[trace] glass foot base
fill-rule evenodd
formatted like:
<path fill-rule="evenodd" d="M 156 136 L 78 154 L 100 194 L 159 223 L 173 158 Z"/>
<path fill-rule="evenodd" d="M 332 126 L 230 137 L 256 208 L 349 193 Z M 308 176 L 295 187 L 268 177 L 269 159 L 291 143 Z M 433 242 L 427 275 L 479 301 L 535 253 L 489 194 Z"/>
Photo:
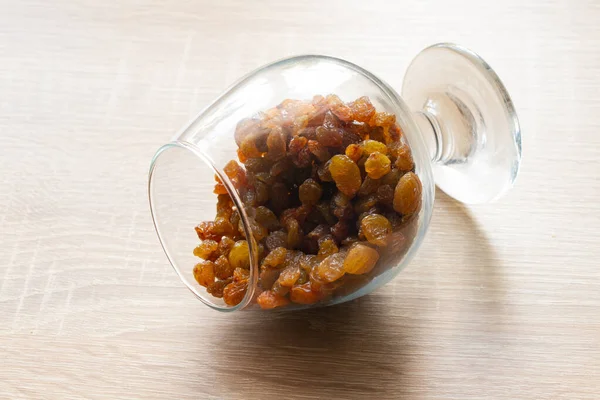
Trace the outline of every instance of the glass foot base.
<path fill-rule="evenodd" d="M 495 200 L 514 184 L 519 168 L 521 157 L 521 133 L 516 113 L 509 95 L 497 75 L 485 61 L 469 50 L 453 44 L 437 44 L 420 52 L 408 68 L 403 83 L 402 96 L 409 106 L 417 115 L 423 135 L 434 136 L 425 138 L 426 143 L 430 143 L 435 180 L 438 187 L 451 196 L 465 203 L 482 203 Z"/>

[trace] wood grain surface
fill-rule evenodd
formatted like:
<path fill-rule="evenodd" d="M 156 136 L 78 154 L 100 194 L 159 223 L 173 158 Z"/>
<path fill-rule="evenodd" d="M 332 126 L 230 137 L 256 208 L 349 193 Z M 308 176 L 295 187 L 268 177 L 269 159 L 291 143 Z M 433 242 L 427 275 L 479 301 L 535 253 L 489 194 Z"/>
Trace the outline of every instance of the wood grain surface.
<path fill-rule="evenodd" d="M 600 3 L 594 0 L 474 1 L 278 1 L 0 0 L 0 399 L 38 399 L 291 399 L 600 399 L 600 74 Z M 345 58 L 369 69 L 399 88 L 407 65 L 421 48 L 440 41 L 453 41 L 476 50 L 497 70 L 513 97 L 523 128 L 523 168 L 513 191 L 496 203 L 468 208 L 438 192 L 431 227 L 424 244 L 410 266 L 390 284 L 368 296 L 337 307 L 292 313 L 216 313 L 194 299 L 172 271 L 153 231 L 146 196 L 147 171 L 153 152 L 240 75 L 265 63 L 291 54 L 322 53 Z"/>

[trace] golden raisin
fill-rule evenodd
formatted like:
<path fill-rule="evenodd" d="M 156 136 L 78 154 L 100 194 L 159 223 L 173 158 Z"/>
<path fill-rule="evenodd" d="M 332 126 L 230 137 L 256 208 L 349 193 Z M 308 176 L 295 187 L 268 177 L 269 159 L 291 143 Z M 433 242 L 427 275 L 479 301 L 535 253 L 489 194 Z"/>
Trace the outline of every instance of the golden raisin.
<path fill-rule="evenodd" d="M 388 173 L 391 169 L 391 163 L 388 157 L 382 153 L 376 152 L 372 152 L 369 156 L 365 163 L 365 170 L 369 177 L 373 179 L 378 179 L 382 177 Z"/>
<path fill-rule="evenodd" d="M 392 151 L 392 155 L 396 158 L 395 165 L 399 170 L 404 172 L 411 171 L 414 167 L 414 163 L 410 149 L 408 145 L 398 142 L 395 143 Z"/>
<path fill-rule="evenodd" d="M 343 193 L 349 197 L 353 197 L 360 188 L 362 181 L 359 168 L 347 155 L 335 155 L 331 160 L 329 168 L 332 177 L 335 182 L 338 189 Z"/>
<path fill-rule="evenodd" d="M 193 273 L 194 277 L 198 284 L 202 286 L 207 287 L 214 282 L 215 276 L 214 270 L 214 266 L 213 262 L 204 260 L 194 266 Z"/>
<path fill-rule="evenodd" d="M 328 235 L 319 240 L 319 248 L 317 256 L 319 260 L 323 260 L 329 256 L 339 252 L 339 249 L 332 236 Z"/>
<path fill-rule="evenodd" d="M 222 298 L 223 297 L 223 293 L 225 286 L 231 283 L 231 278 L 229 278 L 225 280 L 220 280 L 218 279 L 207 287 L 207 292 L 213 296 L 218 298 Z"/>
<path fill-rule="evenodd" d="M 277 267 L 281 265 L 284 261 L 287 253 L 287 249 L 283 247 L 277 247 L 268 253 L 265 257 L 262 263 L 262 267 Z"/>
<path fill-rule="evenodd" d="M 218 243 L 213 240 L 205 240 L 194 249 L 193 254 L 198 257 L 202 258 L 206 260 L 211 260 L 211 261 L 215 259 L 217 255 Z"/>
<path fill-rule="evenodd" d="M 379 259 L 379 253 L 374 249 L 361 243 L 356 243 L 351 247 L 343 264 L 343 272 L 350 274 L 364 274 L 371 271 Z"/>
<path fill-rule="evenodd" d="M 408 172 L 401 177 L 395 189 L 394 195 L 393 206 L 395 211 L 404 215 L 409 215 L 415 213 L 419 209 L 421 202 L 422 186 L 420 180 L 417 175 L 412 172 Z"/>
<path fill-rule="evenodd" d="M 230 283 L 224 288 L 223 293 L 223 299 L 228 306 L 234 306 L 240 303 L 243 299 L 245 295 L 247 290 L 248 282 L 246 281 L 241 281 L 235 282 L 235 281 Z"/>
<path fill-rule="evenodd" d="M 300 185 L 299 190 L 299 198 L 302 204 L 311 205 L 316 205 L 320 199 L 322 194 L 322 190 L 321 185 L 312 179 L 307 179 Z"/>
<path fill-rule="evenodd" d="M 348 105 L 351 111 L 351 115 L 354 120 L 361 122 L 369 122 L 375 114 L 375 108 L 368 97 L 364 96 L 352 102 L 348 103 Z"/>
<path fill-rule="evenodd" d="M 353 143 L 346 147 L 345 153 L 352 161 L 357 162 L 361 158 L 363 151 L 361 146 L 357 144 Z"/>
<path fill-rule="evenodd" d="M 280 295 L 275 294 L 273 291 L 268 290 L 263 292 L 258 296 L 257 301 L 258 305 L 263 309 L 271 309 L 289 304 L 289 300 L 285 297 Z"/>
<path fill-rule="evenodd" d="M 249 254 L 249 248 L 248 244 L 246 240 L 240 240 L 235 243 L 229 253 L 229 261 L 232 268 L 240 268 L 249 269 L 250 265 Z"/>
<path fill-rule="evenodd" d="M 311 282 L 307 282 L 307 283 L 300 285 L 293 286 L 290 292 L 290 300 L 295 303 L 300 304 L 313 304 L 318 302 L 323 299 L 322 293 L 312 289 Z"/>
<path fill-rule="evenodd" d="M 326 283 L 332 282 L 337 280 L 343 276 L 345 272 L 343 267 L 344 265 L 344 260 L 345 256 L 341 253 L 337 253 L 327 257 L 320 262 L 315 271 L 318 278 L 322 281 Z"/>
<path fill-rule="evenodd" d="M 377 214 L 372 214 L 365 217 L 361 220 L 361 232 L 369 242 L 378 246 L 382 247 L 387 245 L 388 236 L 392 231 L 392 226 L 388 219 L 381 215 Z"/>
<path fill-rule="evenodd" d="M 214 272 L 216 277 L 220 279 L 226 279 L 232 276 L 234 270 L 232 269 L 228 259 L 225 255 L 220 255 L 214 262 Z"/>
<path fill-rule="evenodd" d="M 361 143 L 363 152 L 364 154 L 369 155 L 375 152 L 378 152 L 385 155 L 388 153 L 388 149 L 386 145 L 385 144 L 375 140 L 366 140 Z"/>
<path fill-rule="evenodd" d="M 279 276 L 277 281 L 281 286 L 288 287 L 292 287 L 300 277 L 300 269 L 299 265 L 290 265 L 284 269 Z"/>

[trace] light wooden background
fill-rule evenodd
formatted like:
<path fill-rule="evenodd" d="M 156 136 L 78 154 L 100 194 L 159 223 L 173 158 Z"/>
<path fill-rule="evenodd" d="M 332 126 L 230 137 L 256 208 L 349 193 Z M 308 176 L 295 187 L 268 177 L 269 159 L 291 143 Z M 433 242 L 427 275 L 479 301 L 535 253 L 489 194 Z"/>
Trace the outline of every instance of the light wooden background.
<path fill-rule="evenodd" d="M 189 1 L 0 0 L 0 398 L 105 399 L 157 398 L 172 399 L 353 399 L 600 399 L 600 243 L 600 3 L 594 0 L 421 1 Z M 430 231 L 416 259 L 393 283 L 362 299 L 334 308 L 283 314 L 254 313 L 220 314 L 199 303 L 179 282 L 163 254 L 152 227 L 146 197 L 146 174 L 153 152 L 237 77 L 260 65 L 287 55 L 312 52 L 334 55 L 356 62 L 400 88 L 405 68 L 421 48 L 438 41 L 454 41 L 478 51 L 496 69 L 512 95 L 522 123 L 524 159 L 515 190 L 495 204 L 466 208 L 439 192 Z"/>

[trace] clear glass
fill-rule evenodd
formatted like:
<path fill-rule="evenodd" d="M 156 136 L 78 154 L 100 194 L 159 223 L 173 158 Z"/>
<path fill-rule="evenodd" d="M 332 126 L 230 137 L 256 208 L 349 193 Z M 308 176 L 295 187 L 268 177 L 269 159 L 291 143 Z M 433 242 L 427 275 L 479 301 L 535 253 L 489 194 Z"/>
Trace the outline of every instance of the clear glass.
<path fill-rule="evenodd" d="M 228 306 L 222 300 L 211 295 L 195 281 L 192 270 L 198 259 L 191 252 L 200 241 L 193 229 L 198 223 L 215 218 L 214 174 L 219 176 L 238 210 L 247 237 L 251 238 L 247 214 L 238 192 L 222 169 L 229 160 L 237 159 L 237 145 L 234 139 L 234 132 L 239 121 L 280 104 L 285 99 L 311 100 L 315 95 L 335 94 L 347 102 L 367 95 L 377 110 L 394 114 L 408 144 L 412 150 L 416 173 L 422 182 L 422 206 L 408 228 L 406 249 L 393 258 L 380 259 L 385 266 L 363 286 L 313 306 L 321 306 L 345 302 L 369 293 L 393 279 L 409 262 L 422 242 L 430 221 L 434 198 L 434 171 L 440 174 L 442 189 L 460 199 L 473 202 L 489 200 L 498 196 L 514 181 L 520 158 L 520 135 L 515 113 L 507 93 L 491 69 L 479 58 L 466 50 L 453 45 L 438 45 L 425 50 L 417 57 L 407 73 L 403 92 L 410 100 L 408 104 L 387 84 L 361 67 L 337 58 L 311 55 L 289 58 L 264 66 L 243 78 L 203 111 L 169 143 L 159 149 L 151 163 L 148 187 L 152 217 L 162 246 L 170 262 L 184 283 L 199 299 L 212 308 L 222 311 L 258 308 L 255 303 L 259 270 L 257 243 L 252 239 L 249 244 L 250 272 L 248 289 L 242 301 L 235 306 Z M 454 63 L 452 67 L 435 75 L 435 85 L 427 84 L 432 75 L 424 73 L 429 69 L 436 70 L 444 56 Z M 478 189 L 463 183 L 472 176 L 477 187 L 485 174 L 494 184 L 486 186 L 483 194 L 478 194 Z M 482 75 L 454 82 L 460 76 L 461 67 L 466 74 Z M 469 147 L 468 151 L 459 151 L 463 145 Z M 482 172 L 481 164 L 490 168 Z M 473 123 L 474 115 L 480 125 Z M 492 86 L 486 89 L 482 82 Z M 455 175 L 446 170 L 457 171 Z M 453 190 L 453 179 L 457 187 Z"/>

